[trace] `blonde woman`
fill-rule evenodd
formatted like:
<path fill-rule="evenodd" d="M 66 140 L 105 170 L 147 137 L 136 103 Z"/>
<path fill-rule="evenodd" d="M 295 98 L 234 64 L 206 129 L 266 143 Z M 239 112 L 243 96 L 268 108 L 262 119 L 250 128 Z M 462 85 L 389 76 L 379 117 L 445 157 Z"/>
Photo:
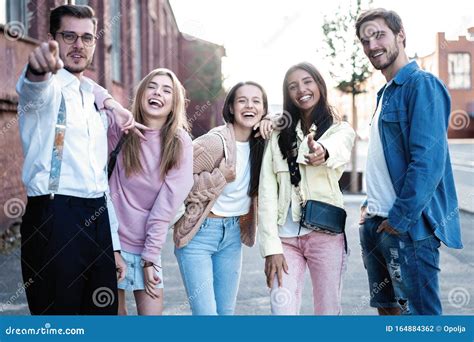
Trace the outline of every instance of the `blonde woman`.
<path fill-rule="evenodd" d="M 119 314 L 126 315 L 125 290 L 133 291 L 139 315 L 161 315 L 163 308 L 163 274 L 161 266 L 161 250 L 165 242 L 168 228 L 186 197 L 193 184 L 193 151 L 192 142 L 187 132 L 187 123 L 185 113 L 185 91 L 175 74 L 167 69 L 155 69 L 144 78 L 138 86 L 132 106 L 133 119 L 151 129 L 142 131 L 146 139 L 142 139 L 136 134 L 128 134 L 118 155 L 116 166 L 110 178 L 111 197 L 119 223 L 119 235 L 122 248 L 122 256 L 127 265 L 126 279 L 118 284 L 119 302 Z M 123 134 L 117 125 L 113 125 L 109 130 L 109 151 L 115 149 Z M 106 102 L 106 108 L 114 110 L 125 110 L 114 101 Z"/>

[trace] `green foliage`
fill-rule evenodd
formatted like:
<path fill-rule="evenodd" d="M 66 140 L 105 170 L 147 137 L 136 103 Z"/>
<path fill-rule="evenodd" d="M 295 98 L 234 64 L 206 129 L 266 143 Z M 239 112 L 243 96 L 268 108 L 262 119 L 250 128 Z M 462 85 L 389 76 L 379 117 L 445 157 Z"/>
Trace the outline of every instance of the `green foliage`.
<path fill-rule="evenodd" d="M 188 68 L 192 71 L 192 76 L 183 82 L 188 93 L 188 97 L 196 101 L 205 101 L 214 99 L 220 96 L 223 91 L 222 86 L 222 79 L 220 71 L 220 56 L 207 46 L 201 46 L 196 43 L 193 47 L 194 52 L 193 57 L 189 62 Z"/>
<path fill-rule="evenodd" d="M 323 28 L 326 56 L 329 57 L 331 66 L 330 73 L 333 78 L 337 83 L 337 88 L 343 92 L 356 95 L 364 92 L 363 83 L 371 74 L 368 61 L 364 53 L 361 45 L 355 33 L 355 22 L 362 11 L 369 8 L 373 0 L 368 0 L 366 5 L 362 8 L 362 0 L 352 0 L 349 11 L 342 10 L 340 6 L 335 14 L 330 17 L 325 16 L 324 21 Z"/>

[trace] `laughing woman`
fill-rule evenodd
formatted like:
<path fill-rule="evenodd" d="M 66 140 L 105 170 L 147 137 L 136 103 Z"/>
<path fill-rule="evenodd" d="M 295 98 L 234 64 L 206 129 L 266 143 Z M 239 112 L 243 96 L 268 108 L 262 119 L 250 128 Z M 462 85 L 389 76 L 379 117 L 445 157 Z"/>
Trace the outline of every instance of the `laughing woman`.
<path fill-rule="evenodd" d="M 262 87 L 253 81 L 236 84 L 227 95 L 223 110 L 225 125 L 217 127 L 194 141 L 194 185 L 186 201 L 186 211 L 184 217 L 176 224 L 174 232 L 175 251 L 193 315 L 232 315 L 234 312 L 240 277 L 242 258 L 242 242 L 250 247 L 254 244 L 256 232 L 256 202 L 261 162 L 264 148 L 264 141 L 262 137 L 255 138 L 254 128 L 259 125 L 268 108 L 267 96 Z M 264 138 L 270 133 L 261 129 L 260 132 Z"/>
<path fill-rule="evenodd" d="M 285 121 L 289 123 L 281 132 L 274 132 L 266 149 L 262 166 L 259 191 L 259 240 L 261 252 L 265 259 L 265 271 L 267 278 L 267 286 L 271 288 L 271 306 L 273 314 L 295 315 L 299 313 L 306 269 L 309 268 L 313 287 L 314 313 L 336 315 L 341 313 L 341 292 L 343 267 L 345 256 L 344 234 L 332 235 L 321 229 L 311 230 L 300 226 L 300 219 L 302 212 L 302 204 L 309 200 L 321 202 L 336 207 L 338 213 L 343 206 L 343 199 L 338 182 L 344 169 L 344 165 L 349 161 L 355 135 L 348 123 L 338 121 L 327 101 L 327 89 L 323 78 L 313 65 L 306 63 L 300 63 L 290 68 L 285 75 L 283 87 L 285 112 L 288 116 Z"/>
<path fill-rule="evenodd" d="M 150 129 L 142 131 L 145 139 L 141 139 L 138 134 L 129 134 L 124 141 L 116 162 L 116 166 L 110 178 L 111 197 L 119 223 L 119 235 L 122 248 L 121 254 L 127 265 L 126 278 L 118 284 L 119 292 L 119 314 L 123 315 L 127 314 L 125 296 L 125 290 L 133 291 L 139 315 L 161 315 L 163 308 L 163 272 L 161 264 L 161 252 L 170 225 L 192 186 L 192 142 L 187 132 L 187 124 L 185 110 L 185 90 L 173 72 L 167 69 L 154 69 L 139 83 L 132 107 L 133 118 L 138 123 L 146 126 Z M 115 149 L 123 134 L 116 124 L 109 127 L 109 150 Z M 125 111 L 115 100 L 109 99 L 106 103 L 106 109 L 110 110 Z"/>

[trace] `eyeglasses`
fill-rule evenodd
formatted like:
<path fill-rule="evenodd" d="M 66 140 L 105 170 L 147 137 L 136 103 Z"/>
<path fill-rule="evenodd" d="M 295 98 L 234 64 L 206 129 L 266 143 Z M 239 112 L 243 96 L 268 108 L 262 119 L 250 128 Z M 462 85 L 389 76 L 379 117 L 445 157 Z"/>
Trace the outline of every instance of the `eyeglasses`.
<path fill-rule="evenodd" d="M 56 32 L 56 34 L 61 34 L 64 42 L 65 43 L 69 45 L 75 44 L 74 43 L 78 40 L 76 39 L 81 38 L 83 44 L 86 46 L 90 47 L 95 45 L 97 39 L 94 35 L 87 33 L 83 35 L 78 35 L 77 33 L 69 31 L 64 31 L 62 32 Z"/>

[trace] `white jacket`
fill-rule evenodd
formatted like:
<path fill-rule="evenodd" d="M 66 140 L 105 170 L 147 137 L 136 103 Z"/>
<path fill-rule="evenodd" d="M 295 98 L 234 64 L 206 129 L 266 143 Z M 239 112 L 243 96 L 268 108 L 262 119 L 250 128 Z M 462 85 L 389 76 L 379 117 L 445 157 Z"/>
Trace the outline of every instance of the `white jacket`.
<path fill-rule="evenodd" d="M 298 222 L 301 215 L 301 206 L 300 197 L 291 183 L 289 169 L 287 162 L 283 157 L 278 144 L 279 132 L 274 132 L 266 148 L 263 159 L 260 177 L 258 197 L 258 239 L 261 253 L 263 257 L 283 253 L 282 245 L 279 236 L 279 229 L 286 221 L 290 204 L 292 204 L 292 220 Z M 355 137 L 355 132 L 347 122 L 334 123 L 317 141 L 327 149 L 329 156 L 325 163 L 319 166 L 307 166 L 303 155 L 309 153 L 307 142 L 307 136 L 304 136 L 299 122 L 296 127 L 299 147 L 297 161 L 299 165 L 301 176 L 300 188 L 302 192 L 303 200 L 317 200 L 343 208 L 343 198 L 338 182 L 342 175 L 345 165 L 349 162 Z M 315 129 L 314 124 L 311 130 Z"/>

